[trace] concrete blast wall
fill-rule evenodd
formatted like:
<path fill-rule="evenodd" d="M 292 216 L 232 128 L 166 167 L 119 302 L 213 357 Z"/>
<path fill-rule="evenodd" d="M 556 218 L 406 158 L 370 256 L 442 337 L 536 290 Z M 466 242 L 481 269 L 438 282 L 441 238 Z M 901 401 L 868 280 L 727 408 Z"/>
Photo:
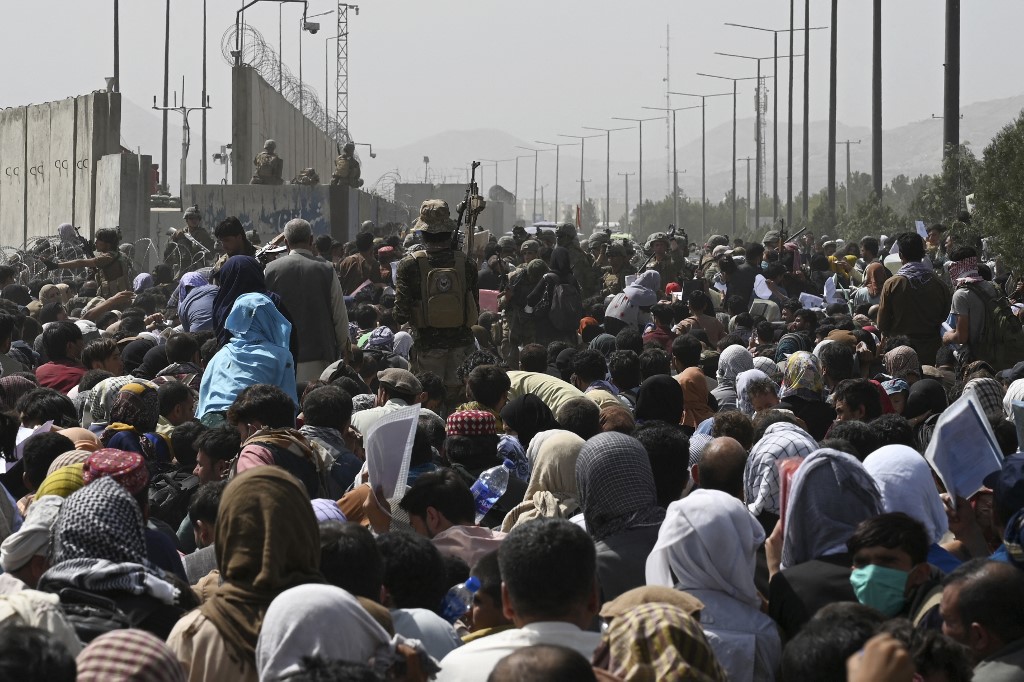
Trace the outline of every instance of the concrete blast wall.
<path fill-rule="evenodd" d="M 0 113 L 0 244 L 19 247 L 30 237 L 55 234 L 57 225 L 62 222 L 70 222 L 82 228 L 82 234 L 91 236 L 96 228 L 108 225 L 96 223 L 95 200 L 98 167 L 102 156 L 120 153 L 120 95 L 116 93 L 97 92 L 61 101 L 8 109 Z"/>
<path fill-rule="evenodd" d="M 306 167 L 314 167 L 324 184 L 329 183 L 334 167 L 334 160 L 338 154 L 335 142 L 304 116 L 250 66 L 238 66 L 232 68 L 232 184 L 248 184 L 255 169 L 252 161 L 263 148 L 265 140 L 272 139 L 276 142 L 276 152 L 283 161 L 282 179 L 287 183 Z"/>

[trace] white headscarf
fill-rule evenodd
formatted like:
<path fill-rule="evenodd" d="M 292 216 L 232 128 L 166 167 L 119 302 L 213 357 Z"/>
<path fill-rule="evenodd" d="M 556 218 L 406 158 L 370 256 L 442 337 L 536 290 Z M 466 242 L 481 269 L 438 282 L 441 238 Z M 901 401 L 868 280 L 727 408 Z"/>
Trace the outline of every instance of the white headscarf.
<path fill-rule="evenodd" d="M 864 467 L 878 486 L 885 512 L 902 512 L 922 523 L 928 532 L 930 542 L 937 544 L 948 530 L 948 519 L 930 468 L 923 456 L 913 449 L 904 445 L 887 445 L 873 452 L 863 462 Z"/>
<path fill-rule="evenodd" d="M 859 461 L 850 455 L 831 449 L 818 449 L 805 459 L 792 478 L 789 496 L 784 516 L 784 533 L 781 569 L 847 550 L 846 543 L 859 523 L 883 513 L 881 498 L 875 483 Z"/>
<path fill-rule="evenodd" d="M 754 368 L 753 359 L 748 350 L 740 345 L 733 345 L 722 351 L 719 360 L 716 378 L 718 382 L 718 388 L 734 388 L 739 374 Z"/>
<path fill-rule="evenodd" d="M 665 519 L 660 527 L 657 541 L 646 562 L 647 585 L 671 586 L 681 590 L 708 590 L 722 592 L 754 608 L 760 608 L 760 598 L 754 585 L 755 553 L 765 539 L 764 530 L 738 499 L 722 491 L 698 489 L 682 500 L 672 502 L 668 507 Z"/>
<path fill-rule="evenodd" d="M 1003 409 L 1007 419 L 1015 423 L 1012 403 L 1015 401 L 1024 401 L 1024 379 L 1017 379 L 1009 385 L 1003 398 Z"/>
<path fill-rule="evenodd" d="M 756 516 L 765 511 L 779 515 L 780 500 L 778 462 L 794 457 L 807 457 L 818 447 L 817 443 L 806 431 L 789 422 L 778 422 L 768 427 L 763 436 L 753 447 L 745 465 L 744 476 L 745 499 L 750 513 Z"/>
<path fill-rule="evenodd" d="M 393 349 L 393 353 L 407 360 L 409 359 L 410 350 L 413 344 L 413 338 L 408 332 L 400 331 L 394 334 Z"/>
<path fill-rule="evenodd" d="M 755 413 L 752 403 L 748 394 L 748 388 L 751 383 L 757 380 L 764 379 L 770 379 L 767 374 L 757 368 L 744 371 L 739 374 L 736 379 L 737 405 L 740 412 L 752 418 Z"/>
<path fill-rule="evenodd" d="M 370 663 L 379 653 L 388 651 L 391 637 L 349 592 L 335 586 L 320 584 L 305 584 L 285 590 L 273 600 L 264 617 L 256 648 L 256 665 L 260 680 L 277 680 L 300 669 L 301 659 L 306 656 L 317 656 L 330 660 Z"/>
<path fill-rule="evenodd" d="M 0 564 L 7 573 L 22 568 L 36 555 L 46 556 L 49 548 L 52 531 L 60 513 L 65 498 L 55 495 L 46 495 L 34 500 L 20 529 L 6 538 L 0 546 Z"/>

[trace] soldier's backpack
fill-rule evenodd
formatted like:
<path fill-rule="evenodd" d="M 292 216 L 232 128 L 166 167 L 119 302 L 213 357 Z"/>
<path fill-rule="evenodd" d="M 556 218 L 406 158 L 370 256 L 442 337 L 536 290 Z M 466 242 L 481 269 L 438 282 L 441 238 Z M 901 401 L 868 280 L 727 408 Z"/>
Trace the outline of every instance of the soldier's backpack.
<path fill-rule="evenodd" d="M 175 529 L 180 525 L 187 514 L 192 496 L 200 484 L 199 478 L 189 471 L 172 471 L 157 475 L 153 480 L 148 493 L 149 497 L 151 515 L 167 523 Z"/>
<path fill-rule="evenodd" d="M 1024 359 L 1024 329 L 1020 320 L 1015 316 L 1008 300 L 1001 292 L 994 297 L 987 293 L 985 289 L 975 284 L 969 284 L 965 286 L 982 300 L 985 306 L 985 319 L 980 339 L 976 344 L 970 344 L 971 360 L 985 360 L 997 370 L 1007 369 Z"/>
<path fill-rule="evenodd" d="M 478 316 L 477 304 L 468 290 L 466 278 L 467 259 L 464 253 L 455 251 L 455 264 L 451 267 L 430 267 L 426 252 L 421 251 L 414 254 L 421 276 L 421 304 L 413 322 L 419 327 L 444 328 L 455 328 L 475 324 Z"/>
<path fill-rule="evenodd" d="M 548 312 L 548 319 L 551 325 L 558 331 L 565 332 L 576 331 L 583 316 L 583 305 L 582 296 L 579 288 L 573 284 L 560 283 L 555 285 L 552 292 L 550 306 Z"/>

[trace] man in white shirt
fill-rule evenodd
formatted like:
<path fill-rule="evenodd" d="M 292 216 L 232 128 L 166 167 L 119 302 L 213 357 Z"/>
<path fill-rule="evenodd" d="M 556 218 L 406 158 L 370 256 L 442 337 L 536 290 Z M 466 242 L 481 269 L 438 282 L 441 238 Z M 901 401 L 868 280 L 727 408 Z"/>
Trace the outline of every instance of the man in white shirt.
<path fill-rule="evenodd" d="M 361 434 L 365 435 L 374 424 L 388 414 L 409 405 L 415 404 L 416 399 L 423 390 L 422 384 L 411 371 L 396 368 L 391 368 L 378 372 L 378 392 L 376 400 L 376 407 L 354 413 L 351 419 L 351 426 Z"/>
<path fill-rule="evenodd" d="M 596 576 L 596 556 L 593 542 L 584 530 L 564 519 L 542 518 L 520 525 L 510 532 L 498 551 L 502 580 L 503 613 L 516 624 L 516 628 L 475 640 L 449 653 L 441 662 L 441 670 L 436 679 L 442 682 L 457 680 L 485 680 L 499 660 L 520 648 L 540 643 L 561 645 L 575 650 L 589 660 L 600 641 L 600 633 L 586 631 L 598 612 L 599 604 Z"/>

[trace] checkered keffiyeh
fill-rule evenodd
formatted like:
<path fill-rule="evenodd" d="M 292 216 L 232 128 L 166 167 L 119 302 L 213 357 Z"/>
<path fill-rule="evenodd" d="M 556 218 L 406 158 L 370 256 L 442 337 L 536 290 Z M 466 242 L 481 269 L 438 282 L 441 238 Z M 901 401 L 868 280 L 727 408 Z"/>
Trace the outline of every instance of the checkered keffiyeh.
<path fill-rule="evenodd" d="M 746 462 L 744 474 L 744 486 L 748 509 L 756 516 L 765 511 L 776 515 L 780 513 L 780 488 L 778 464 L 783 460 L 795 457 L 806 457 L 818 448 L 816 441 L 804 430 L 793 424 L 786 422 L 779 422 L 768 427 L 763 437 L 754 445 Z"/>
<path fill-rule="evenodd" d="M 122 629 L 99 636 L 83 649 L 77 658 L 77 681 L 82 682 L 107 682 L 111 680 L 134 680 L 140 682 L 183 682 L 187 679 L 183 667 L 166 644 L 151 633 L 135 629 Z"/>
<path fill-rule="evenodd" d="M 1004 416 L 1003 405 L 1003 399 L 1005 392 L 1002 386 L 997 380 L 990 378 L 975 378 L 965 384 L 963 394 L 973 394 L 978 400 L 991 424 L 996 425 Z"/>
<path fill-rule="evenodd" d="M 634 528 L 660 525 L 665 515 L 665 510 L 657 505 L 655 481 L 646 450 L 637 439 L 617 432 L 607 432 L 596 435 L 586 442 L 579 454 L 575 472 L 580 504 L 586 523 L 586 528 L 596 543 L 622 531 Z"/>
<path fill-rule="evenodd" d="M 109 477 L 123 486 L 130 494 L 134 495 L 142 491 L 149 482 L 149 473 L 143 457 L 137 453 L 110 448 L 105 448 L 95 452 L 86 460 L 83 471 L 83 478 L 86 485 L 97 479 Z"/>
<path fill-rule="evenodd" d="M 481 410 L 467 410 L 453 413 L 447 418 L 446 436 L 465 436 L 496 435 L 496 420 L 492 413 Z"/>

